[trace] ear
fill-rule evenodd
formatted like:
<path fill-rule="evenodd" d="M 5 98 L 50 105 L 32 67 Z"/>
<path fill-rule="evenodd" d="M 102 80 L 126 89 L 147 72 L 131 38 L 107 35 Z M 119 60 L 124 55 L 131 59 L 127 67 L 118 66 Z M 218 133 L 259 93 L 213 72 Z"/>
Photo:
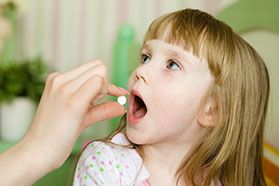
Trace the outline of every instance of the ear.
<path fill-rule="evenodd" d="M 206 101 L 206 102 L 202 108 L 201 109 L 198 119 L 198 123 L 203 127 L 214 127 L 216 126 L 216 122 L 217 110 L 215 102 L 213 99 L 214 98 L 208 98 Z"/>

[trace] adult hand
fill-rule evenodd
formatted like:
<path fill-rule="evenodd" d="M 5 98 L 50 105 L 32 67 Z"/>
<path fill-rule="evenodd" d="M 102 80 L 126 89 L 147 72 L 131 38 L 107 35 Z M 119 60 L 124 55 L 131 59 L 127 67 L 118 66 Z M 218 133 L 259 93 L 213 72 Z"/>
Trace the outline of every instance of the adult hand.
<path fill-rule="evenodd" d="M 116 102 L 107 102 L 99 105 L 95 105 L 96 101 L 106 95 L 118 96 L 128 94 L 126 90 L 119 88 L 114 85 L 108 83 L 107 78 L 107 71 L 105 65 L 100 61 L 94 61 L 82 65 L 66 73 L 53 73 L 49 75 L 46 82 L 46 86 L 33 121 L 31 127 L 21 142 L 16 147 L 11 150 L 11 154 L 17 153 L 20 149 L 25 152 L 24 154 L 27 165 L 31 166 L 32 171 L 31 182 L 25 182 L 29 184 L 45 174 L 62 165 L 69 155 L 76 140 L 85 128 L 92 124 L 105 119 L 112 118 L 119 115 L 124 114 L 124 107 Z"/>
<path fill-rule="evenodd" d="M 47 148 L 49 165 L 53 168 L 57 168 L 63 163 L 70 153 L 73 146 L 76 140 L 83 130 L 91 124 L 99 121 L 117 116 L 124 113 L 124 107 L 116 102 L 109 102 L 93 106 L 95 101 L 108 94 L 111 95 L 118 96 L 127 94 L 128 92 L 113 85 L 107 83 L 107 71 L 105 65 L 100 61 L 94 61 L 85 64 L 71 71 L 62 74 L 58 73 L 50 74 L 46 82 L 46 86 L 31 128 L 26 137 L 26 140 L 36 141 L 45 148 Z"/>

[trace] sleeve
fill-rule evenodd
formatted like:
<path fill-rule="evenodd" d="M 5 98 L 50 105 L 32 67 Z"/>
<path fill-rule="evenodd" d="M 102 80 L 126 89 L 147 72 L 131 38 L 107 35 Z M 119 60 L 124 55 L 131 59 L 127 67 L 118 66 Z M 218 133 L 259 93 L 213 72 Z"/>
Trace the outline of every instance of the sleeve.
<path fill-rule="evenodd" d="M 113 166 L 112 166 L 110 154 L 109 150 L 107 146 L 107 145 L 102 142 L 93 142 L 86 147 L 79 160 L 75 171 L 74 182 L 74 186 L 93 186 L 108 185 L 117 183 L 117 175 Z"/>

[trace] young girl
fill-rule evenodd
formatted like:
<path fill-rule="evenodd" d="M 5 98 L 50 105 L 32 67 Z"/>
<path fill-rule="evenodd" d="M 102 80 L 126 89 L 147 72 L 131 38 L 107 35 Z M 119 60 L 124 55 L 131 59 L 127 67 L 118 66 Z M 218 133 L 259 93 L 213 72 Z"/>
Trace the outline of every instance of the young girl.
<path fill-rule="evenodd" d="M 131 75 L 128 87 L 130 93 L 128 110 L 122 119 L 119 127 L 111 137 L 106 140 L 93 142 L 86 147 L 79 160 L 74 177 L 74 185 L 201 185 L 265 185 L 262 167 L 262 149 L 263 133 L 269 93 L 269 81 L 267 69 L 262 59 L 250 45 L 235 33 L 229 26 L 206 13 L 198 10 L 186 9 L 159 17 L 151 24 L 145 36 L 141 52 L 141 62 Z"/>

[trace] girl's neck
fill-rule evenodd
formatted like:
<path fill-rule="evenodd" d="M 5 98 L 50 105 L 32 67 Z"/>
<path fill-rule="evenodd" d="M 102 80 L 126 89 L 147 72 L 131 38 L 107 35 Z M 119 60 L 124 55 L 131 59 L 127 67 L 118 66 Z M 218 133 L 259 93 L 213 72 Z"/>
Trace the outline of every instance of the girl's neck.
<path fill-rule="evenodd" d="M 154 183 L 154 179 L 155 180 L 157 184 L 152 184 L 155 185 L 159 184 L 158 179 L 160 179 L 160 182 L 165 184 L 169 182 L 172 186 L 176 183 L 177 177 L 176 173 L 180 166 L 183 160 L 190 149 L 190 145 L 185 145 L 185 142 L 182 146 L 170 144 L 162 143 L 163 144 L 158 144 L 144 145 L 143 148 L 144 160 L 144 164 L 147 169 L 151 174 L 150 180 L 149 181 Z"/>
<path fill-rule="evenodd" d="M 155 144 L 157 145 L 151 144 L 153 145 L 146 145 L 142 146 L 144 162 L 144 165 L 147 169 L 151 175 L 148 180 L 151 185 L 176 185 L 178 178 L 176 174 L 178 169 L 179 169 L 182 162 L 187 156 L 191 149 L 191 144 L 181 146 L 177 145 L 165 144 Z M 203 185 L 204 177 L 207 171 L 207 168 L 202 168 L 198 174 L 195 180 L 198 185 Z M 186 185 L 185 181 L 179 178 L 178 186 L 182 186 Z"/>
<path fill-rule="evenodd" d="M 161 169 L 162 167 L 170 173 L 175 173 L 179 167 L 182 161 L 185 157 L 189 150 L 189 148 L 184 146 L 184 148 L 174 147 L 171 145 L 164 144 L 160 144 L 152 145 L 154 144 L 150 145 L 144 145 L 143 147 L 144 159 L 145 165 L 148 165 L 155 166 Z"/>

